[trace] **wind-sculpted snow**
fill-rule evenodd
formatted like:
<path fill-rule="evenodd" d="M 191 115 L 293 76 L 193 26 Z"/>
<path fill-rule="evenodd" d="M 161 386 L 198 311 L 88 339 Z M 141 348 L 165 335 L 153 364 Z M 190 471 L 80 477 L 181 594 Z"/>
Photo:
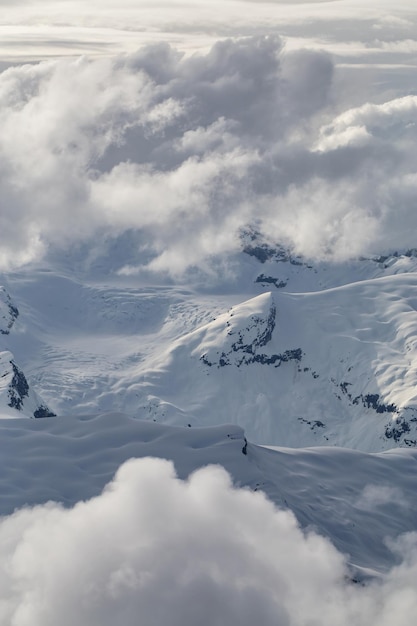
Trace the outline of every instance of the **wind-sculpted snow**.
<path fill-rule="evenodd" d="M 410 626 L 416 611 L 417 538 L 415 532 L 416 500 L 416 452 L 409 450 L 371 455 L 333 449 L 304 451 L 263 449 L 249 444 L 242 455 L 243 431 L 231 425 L 213 429 L 169 428 L 133 420 L 121 415 L 104 415 L 93 418 L 1 421 L 1 440 L 6 453 L 0 457 L 3 492 L 8 496 L 1 501 L 3 516 L 0 521 L 0 623 L 18 626 L 71 626 L 76 622 L 85 626 L 136 625 L 153 626 L 231 623 L 300 626 L 310 623 L 329 625 L 386 626 L 394 621 L 400 626 Z"/>
<path fill-rule="evenodd" d="M 2 451 L 0 462 L 2 499 L 0 505 L 0 515 L 8 515 L 24 505 L 43 504 L 50 500 L 61 502 L 67 507 L 98 495 L 120 466 L 131 458 L 154 457 L 173 460 L 179 478 L 185 479 L 197 468 L 214 464 L 222 465 L 233 477 L 234 484 L 265 492 L 277 506 L 291 509 L 303 528 L 313 527 L 323 535 L 330 538 L 339 551 L 348 555 L 357 575 L 362 576 L 369 570 L 381 572 L 397 561 L 386 541 L 414 529 L 417 503 L 415 496 L 417 476 L 415 470 L 416 452 L 411 450 L 392 451 L 378 454 L 368 454 L 335 448 L 296 449 L 280 448 L 269 450 L 247 441 L 241 428 L 229 424 L 210 428 L 170 427 L 134 419 L 122 414 L 103 414 L 98 416 L 28 420 L 0 420 L 0 436 Z"/>

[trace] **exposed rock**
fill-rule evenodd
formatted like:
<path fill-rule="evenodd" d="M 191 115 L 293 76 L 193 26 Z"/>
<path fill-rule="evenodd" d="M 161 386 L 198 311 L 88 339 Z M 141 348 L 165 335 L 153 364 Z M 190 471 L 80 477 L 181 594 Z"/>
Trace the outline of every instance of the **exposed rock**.
<path fill-rule="evenodd" d="M 276 288 L 280 289 L 281 288 L 285 288 L 287 285 L 287 281 L 283 281 L 278 279 L 271 276 L 267 276 L 263 274 L 261 274 L 256 278 L 255 283 L 268 284 L 273 284 Z"/>
<path fill-rule="evenodd" d="M 17 307 L 13 303 L 10 296 L 4 287 L 0 286 L 0 334 L 4 335 L 8 335 L 13 325 L 19 314 Z"/>
<path fill-rule="evenodd" d="M 44 402 L 42 402 L 36 393 L 32 390 L 24 373 L 15 362 L 11 353 L 6 350 L 0 353 L 0 401 L 4 396 L 3 405 L 20 412 L 28 417 L 33 417 L 37 418 L 44 417 L 51 417 L 55 415 Z"/>
<path fill-rule="evenodd" d="M 29 386 L 27 382 L 26 378 L 24 374 L 17 366 L 13 361 L 10 361 L 13 371 L 13 376 L 11 381 L 9 385 L 8 393 L 9 399 L 8 406 L 9 406 L 18 410 L 22 410 L 24 398 L 28 397 L 29 393 Z"/>

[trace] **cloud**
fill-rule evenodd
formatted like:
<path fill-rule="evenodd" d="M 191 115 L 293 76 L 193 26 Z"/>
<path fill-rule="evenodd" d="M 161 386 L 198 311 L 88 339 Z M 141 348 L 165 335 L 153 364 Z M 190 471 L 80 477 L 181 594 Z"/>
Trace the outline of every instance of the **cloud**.
<path fill-rule="evenodd" d="M 401 489 L 396 489 L 387 485 L 381 485 L 371 484 L 366 486 L 357 501 L 356 505 L 360 508 L 372 511 L 377 507 L 394 504 L 402 508 L 407 508 L 409 505 Z"/>
<path fill-rule="evenodd" d="M 393 545 L 403 562 L 377 582 L 370 582 L 364 587 L 350 582 L 344 559 L 328 541 L 314 533 L 301 531 L 292 513 L 276 509 L 263 494 L 233 488 L 226 472 L 217 466 L 197 470 L 186 482 L 177 479 L 171 462 L 147 458 L 126 462 L 101 495 L 68 509 L 52 503 L 18 511 L 0 521 L 0 622 L 17 626 L 51 626 L 58 622 L 64 626 L 81 623 L 85 626 L 107 626 L 116 623 L 161 626 L 168 624 L 185 626 L 198 623 L 204 626 L 227 623 L 301 626 L 305 624 L 386 626 L 393 617 L 400 626 L 411 623 L 417 607 L 417 597 L 414 583 L 417 566 L 417 539 L 415 534 L 406 535 Z"/>
<path fill-rule="evenodd" d="M 323 137 L 322 142 L 317 146 L 318 150 L 332 149 L 350 143 L 339 139 L 348 133 L 352 134 L 356 132 L 365 133 L 368 138 L 393 139 L 393 133 L 399 131 L 403 137 L 406 133 L 410 139 L 415 136 L 416 130 L 417 96 L 411 95 L 380 104 L 367 103 L 362 106 L 344 112 L 328 125 L 322 128 L 321 133 Z"/>
<path fill-rule="evenodd" d="M 334 92 L 334 69 L 330 57 L 321 51 L 287 51 L 275 35 L 217 42 L 207 53 L 187 56 L 166 44 L 151 45 L 129 55 L 110 58 L 65 60 L 9 68 L 0 75 L 0 189 L 3 207 L 0 215 L 1 269 L 6 270 L 83 243 L 99 257 L 102 241 L 129 233 L 138 238 L 137 257 L 120 252 L 111 269 L 164 271 L 178 276 L 192 266 L 209 270 L 214 258 L 224 259 L 239 248 L 239 231 L 255 221 L 272 240 L 281 241 L 309 257 L 339 260 L 355 255 L 381 252 L 392 246 L 410 247 L 415 224 L 413 163 L 415 159 L 414 95 L 378 104 L 368 103 L 344 111 Z"/>

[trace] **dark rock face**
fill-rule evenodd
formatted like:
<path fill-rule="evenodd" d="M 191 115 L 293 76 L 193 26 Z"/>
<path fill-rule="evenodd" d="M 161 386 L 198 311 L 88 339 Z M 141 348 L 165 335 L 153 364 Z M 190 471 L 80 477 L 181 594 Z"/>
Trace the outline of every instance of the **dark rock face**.
<path fill-rule="evenodd" d="M 22 410 L 23 403 L 23 399 L 29 395 L 29 386 L 27 382 L 26 378 L 24 374 L 16 365 L 12 360 L 11 363 L 13 370 L 13 377 L 10 385 L 8 393 L 9 397 L 9 406 L 18 410 Z"/>
<path fill-rule="evenodd" d="M 12 361 L 10 361 L 13 371 L 13 377 L 8 390 L 8 395 L 9 401 L 7 405 L 22 412 L 25 399 L 29 397 L 30 388 L 26 378 L 21 369 Z M 40 404 L 33 413 L 33 417 L 38 418 L 49 417 L 53 417 L 56 415 L 44 404 Z"/>
<path fill-rule="evenodd" d="M 301 361 L 303 354 L 301 348 L 297 348 L 292 350 L 288 350 L 281 354 L 274 354 L 269 356 L 264 354 L 259 354 L 254 356 L 251 362 L 257 362 L 266 365 L 274 365 L 275 368 L 279 367 L 282 363 L 286 363 L 290 361 Z"/>
<path fill-rule="evenodd" d="M 56 417 L 56 414 L 50 411 L 48 407 L 44 405 L 40 405 L 34 412 L 34 414 L 33 414 L 35 418 L 39 418 Z"/>
<path fill-rule="evenodd" d="M 5 287 L 0 287 L 0 334 L 4 335 L 8 335 L 14 323 L 19 315 L 19 312 L 17 308 L 13 303 L 9 295 L 4 288 Z"/>
<path fill-rule="evenodd" d="M 410 433 L 411 428 L 408 422 L 403 418 L 395 421 L 393 425 L 386 427 L 385 434 L 386 439 L 392 439 L 396 442 L 399 442 L 404 435 Z M 415 446 L 417 442 L 414 441 Z"/>
<path fill-rule="evenodd" d="M 364 396 L 360 396 L 364 405 L 368 408 L 372 408 L 378 413 L 387 413 L 385 412 L 391 413 L 395 412 L 398 408 L 393 404 L 385 404 L 380 402 L 380 398 L 379 394 L 368 394 Z"/>
<path fill-rule="evenodd" d="M 242 232 L 241 237 L 243 244 L 243 253 L 253 257 L 263 264 L 268 261 L 273 261 L 277 263 L 288 263 L 295 266 L 305 266 L 312 270 L 312 267 L 303 261 L 301 256 L 293 255 L 290 251 L 280 244 L 273 244 L 273 245 L 266 243 L 262 234 L 258 231 L 249 227 L 248 229 Z"/>
<path fill-rule="evenodd" d="M 320 420 L 309 420 L 302 418 L 298 418 L 298 421 L 309 426 L 311 431 L 315 432 L 319 429 L 326 429 L 326 425 Z M 324 440 L 325 438 L 328 442 L 328 437 L 324 435 Z"/>
<path fill-rule="evenodd" d="M 275 303 L 271 305 L 267 319 L 253 316 L 250 323 L 244 328 L 234 331 L 229 329 L 228 336 L 237 338 L 230 344 L 228 349 L 218 353 L 219 357 L 214 360 L 208 358 L 207 354 L 203 354 L 200 359 L 204 364 L 210 367 L 214 366 L 221 367 L 229 366 L 233 364 L 238 367 L 250 365 L 254 363 L 259 363 L 263 365 L 271 365 L 277 368 L 283 363 L 294 361 L 300 362 L 303 355 L 301 348 L 296 348 L 292 350 L 287 350 L 279 354 L 264 354 L 261 349 L 265 347 L 271 341 L 276 323 L 276 308 Z"/>
<path fill-rule="evenodd" d="M 287 283 L 287 281 L 282 281 L 277 278 L 275 278 L 271 276 L 267 276 L 263 274 L 261 274 L 256 278 L 255 283 L 268 284 L 273 284 L 277 289 L 284 288 L 286 287 Z"/>
<path fill-rule="evenodd" d="M 385 404 L 381 399 L 380 394 L 375 393 L 371 394 L 361 394 L 357 396 L 353 396 L 349 391 L 349 387 L 352 387 L 352 383 L 344 381 L 338 385 L 344 395 L 348 398 L 352 405 L 363 405 L 363 408 L 372 409 L 378 414 L 395 414 L 392 421 L 385 426 L 384 437 L 389 440 L 404 444 L 409 447 L 417 447 L 417 439 L 411 436 L 406 436 L 411 434 L 412 430 L 415 430 L 415 425 L 411 426 L 411 422 L 417 424 L 417 418 L 415 414 L 415 410 L 411 408 L 406 408 L 405 411 L 412 411 L 412 417 L 401 415 L 402 411 L 394 404 Z M 331 381 L 336 384 L 336 380 Z"/>
<path fill-rule="evenodd" d="M 353 405 L 357 405 L 361 402 L 365 408 L 371 408 L 380 414 L 385 413 L 393 413 L 397 412 L 398 408 L 393 404 L 384 404 L 381 400 L 379 394 L 367 394 L 365 395 L 361 394 L 357 396 L 353 397 L 349 392 L 348 388 L 352 386 L 352 383 L 344 381 L 339 384 L 339 386 L 344 395 L 348 398 Z M 332 382 L 336 383 L 334 380 Z"/>
<path fill-rule="evenodd" d="M 299 259 L 301 258 L 292 256 L 287 250 L 280 246 L 273 247 L 263 243 L 256 245 L 248 245 L 243 248 L 243 252 L 254 257 L 263 264 L 267 261 L 272 260 L 276 262 L 286 262 L 300 267 L 305 264 Z"/>
<path fill-rule="evenodd" d="M 272 365 L 277 369 L 282 363 L 286 363 L 290 361 L 301 361 L 303 354 L 301 349 L 297 348 L 293 350 L 288 350 L 281 354 L 265 355 L 267 354 L 254 354 L 250 351 L 252 346 L 242 346 L 242 351 L 246 353 L 242 358 L 235 363 L 237 367 L 244 365 L 249 365 L 255 363 L 259 363 L 263 365 Z M 229 358 L 231 352 L 227 353 L 223 352 L 220 357 L 217 366 L 222 367 L 227 366 L 232 364 Z M 205 354 L 200 359 L 207 365 L 211 367 L 216 363 L 209 362 Z M 246 356 L 247 353 L 251 356 Z"/>
<path fill-rule="evenodd" d="M 244 363 L 254 362 L 255 357 L 261 355 L 257 355 L 257 349 L 265 346 L 271 341 L 276 322 L 276 306 L 272 304 L 269 311 L 267 320 L 256 317 L 253 317 L 250 324 L 244 329 L 235 332 L 230 330 L 228 334 L 230 336 L 238 335 L 236 339 L 231 345 L 230 349 L 227 353 L 223 352 L 218 363 L 222 366 L 230 364 L 228 358 L 233 352 L 243 354 L 242 359 L 240 363 Z M 245 338 L 254 330 L 258 330 L 253 340 L 249 343 Z M 250 355 L 249 360 L 245 355 Z"/>
<path fill-rule="evenodd" d="M 24 412 L 28 416 L 28 405 L 31 411 L 38 401 L 36 394 L 31 393 L 29 384 L 24 373 L 16 364 L 13 359 L 13 355 L 6 351 L 2 353 L 3 363 L 5 369 L 2 376 L 8 378 L 11 374 L 11 380 L 6 388 L 8 400 L 8 406 L 19 411 Z M 13 303 L 10 296 L 4 287 L 0 287 L 0 335 L 8 335 L 19 314 L 18 308 Z M 36 418 L 43 417 L 51 417 L 56 415 L 43 403 L 39 403 L 32 416 Z"/>
<path fill-rule="evenodd" d="M 243 250 L 243 252 L 251 256 L 255 257 L 259 262 L 264 263 L 273 258 L 275 254 L 275 250 L 267 245 L 265 244 L 255 246 L 246 246 Z"/>
<path fill-rule="evenodd" d="M 397 417 L 388 424 L 386 425 L 385 432 L 385 438 L 391 439 L 397 443 L 402 443 L 409 447 L 417 447 L 417 409 L 410 407 L 406 407 L 403 414 Z"/>

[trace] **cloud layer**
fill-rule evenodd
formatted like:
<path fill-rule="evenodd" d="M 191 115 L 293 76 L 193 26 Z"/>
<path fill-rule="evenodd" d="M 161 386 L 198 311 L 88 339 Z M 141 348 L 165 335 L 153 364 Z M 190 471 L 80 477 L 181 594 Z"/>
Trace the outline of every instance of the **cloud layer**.
<path fill-rule="evenodd" d="M 343 558 L 328 541 L 312 532 L 301 532 L 291 512 L 277 510 L 262 494 L 233 488 L 225 471 L 217 466 L 196 471 L 185 483 L 177 479 L 171 462 L 147 458 L 125 462 L 102 495 L 67 510 L 53 503 L 19 511 L 0 521 L 0 623 L 21 626 L 68 626 L 78 623 L 88 626 L 124 625 L 175 626 L 261 623 L 266 626 L 279 624 L 283 626 L 331 625 L 386 626 L 394 621 L 399 626 L 411 624 L 417 608 L 417 597 L 414 583 L 417 572 L 417 540 L 415 535 L 406 535 L 393 547 L 404 560 L 379 581 L 363 586 L 350 582 Z"/>
<path fill-rule="evenodd" d="M 0 57 L 5 60 L 37 60 L 54 56 L 81 54 L 101 55 L 133 50 L 139 46 L 156 41 L 174 41 L 184 50 L 206 49 L 221 37 L 239 37 L 251 34 L 264 34 L 278 31 L 290 39 L 290 45 L 298 47 L 308 45 L 318 46 L 341 55 L 347 62 L 384 62 L 395 63 L 397 59 L 415 65 L 411 49 L 415 42 L 416 6 L 411 0 L 364 0 L 359 4 L 354 0 L 344 0 L 336 3 L 323 0 L 168 0 L 150 2 L 146 0 L 91 0 L 88 5 L 77 0 L 58 0 L 54 3 L 43 0 L 1 0 L 4 21 L 1 27 Z"/>
<path fill-rule="evenodd" d="M 237 250 L 240 230 L 250 223 L 299 252 L 314 258 L 344 259 L 352 256 L 414 246 L 413 232 L 417 225 L 414 201 L 417 183 L 413 165 L 416 161 L 416 96 L 408 96 L 377 104 L 369 103 L 344 111 L 334 86 L 333 60 L 324 52 L 307 50 L 285 51 L 279 38 L 270 36 L 217 42 L 208 53 L 185 57 L 166 43 L 147 47 L 131 55 L 107 59 L 48 62 L 11 68 L 0 74 L 0 188 L 2 203 L 0 218 L 0 267 L 5 270 L 40 257 L 50 250 L 88 241 L 90 252 L 105 238 L 136 232 L 137 258 L 118 259 L 119 269 L 126 263 L 179 274 L 191 266 L 206 267 L 212 257 Z"/>

